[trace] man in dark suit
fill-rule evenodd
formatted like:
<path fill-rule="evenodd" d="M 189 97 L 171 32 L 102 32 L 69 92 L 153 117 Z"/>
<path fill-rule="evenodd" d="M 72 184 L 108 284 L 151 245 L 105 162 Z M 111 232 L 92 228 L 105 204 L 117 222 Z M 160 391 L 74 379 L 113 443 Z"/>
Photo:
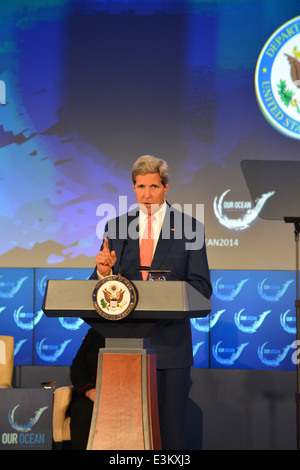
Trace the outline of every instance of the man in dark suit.
<path fill-rule="evenodd" d="M 148 265 L 152 268 L 170 270 L 177 279 L 188 282 L 208 299 L 212 291 L 206 253 L 203 224 L 191 217 L 184 214 L 166 203 L 165 198 L 169 187 L 168 176 L 168 167 L 165 161 L 149 156 L 139 158 L 134 164 L 132 172 L 133 189 L 135 193 L 139 210 L 130 212 L 108 222 L 104 236 L 104 242 L 96 259 L 96 267 L 91 279 L 102 278 L 110 274 L 118 274 L 122 250 L 121 275 L 130 280 L 142 280 L 142 273 L 136 270 L 137 265 Z M 187 408 L 190 383 L 190 368 L 193 362 L 190 320 L 159 320 L 149 333 L 152 348 L 156 350 L 157 362 L 158 399 L 162 444 L 164 450 L 185 450 Z M 141 253 L 145 229 L 150 236 L 150 223 L 152 224 L 151 233 L 152 244 L 151 251 L 151 258 L 148 263 Z"/>

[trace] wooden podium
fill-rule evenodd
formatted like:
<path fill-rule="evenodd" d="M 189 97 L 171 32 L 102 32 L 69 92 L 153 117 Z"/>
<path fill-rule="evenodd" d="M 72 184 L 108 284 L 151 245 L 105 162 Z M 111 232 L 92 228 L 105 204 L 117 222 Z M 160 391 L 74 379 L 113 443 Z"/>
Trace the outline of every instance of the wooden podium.
<path fill-rule="evenodd" d="M 99 350 L 96 395 L 87 450 L 161 450 L 157 397 L 156 374 L 156 353 L 149 348 L 148 336 L 157 321 L 165 319 L 183 319 L 207 316 L 211 310 L 211 303 L 188 283 L 181 281 L 148 282 L 134 281 L 138 297 L 134 310 L 126 317 L 120 320 L 106 320 L 97 313 L 92 302 L 92 293 L 98 281 L 92 280 L 48 280 L 42 308 L 47 317 L 77 317 L 81 318 L 105 337 L 105 348 Z"/>

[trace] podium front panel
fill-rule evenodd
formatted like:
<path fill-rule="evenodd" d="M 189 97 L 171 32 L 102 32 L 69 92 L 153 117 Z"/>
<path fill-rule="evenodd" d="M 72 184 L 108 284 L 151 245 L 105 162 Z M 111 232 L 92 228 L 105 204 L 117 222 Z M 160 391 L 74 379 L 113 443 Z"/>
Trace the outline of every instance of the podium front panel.
<path fill-rule="evenodd" d="M 157 319 L 183 319 L 197 317 L 205 317 L 211 312 L 211 302 L 207 299 L 189 284 L 183 281 L 155 281 L 151 282 L 137 281 L 133 282 L 138 294 L 137 305 L 130 315 L 131 319 Z M 93 280 L 48 280 L 47 287 L 43 305 L 43 310 L 47 316 L 60 317 L 72 317 L 76 316 L 84 319 L 100 319 L 99 314 L 95 311 L 92 299 L 92 293 L 98 281 Z"/>

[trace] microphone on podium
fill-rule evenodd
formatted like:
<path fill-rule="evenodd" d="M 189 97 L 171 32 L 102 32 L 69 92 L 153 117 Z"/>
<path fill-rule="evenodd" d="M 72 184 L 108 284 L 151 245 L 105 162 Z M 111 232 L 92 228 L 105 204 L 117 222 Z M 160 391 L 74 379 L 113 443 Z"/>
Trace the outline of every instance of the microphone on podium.
<path fill-rule="evenodd" d="M 152 269 L 151 267 L 147 266 L 141 266 L 139 265 L 135 268 L 139 271 L 146 271 L 150 274 L 159 275 L 168 275 L 178 280 L 178 278 L 170 271 L 172 270 L 158 269 Z"/>

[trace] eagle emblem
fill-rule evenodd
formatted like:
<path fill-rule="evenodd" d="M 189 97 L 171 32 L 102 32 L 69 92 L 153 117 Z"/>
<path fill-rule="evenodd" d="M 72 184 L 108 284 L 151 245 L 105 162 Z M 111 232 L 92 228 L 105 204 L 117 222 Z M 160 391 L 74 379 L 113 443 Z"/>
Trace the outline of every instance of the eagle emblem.
<path fill-rule="evenodd" d="M 293 50 L 294 57 L 286 53 L 285 54 L 291 67 L 291 78 L 293 82 L 297 88 L 300 88 L 300 60 L 299 62 L 300 54 L 298 50 L 296 45 Z"/>
<path fill-rule="evenodd" d="M 106 304 L 104 308 L 108 305 L 109 307 L 113 309 L 119 307 L 122 301 L 125 291 L 124 289 L 120 288 L 118 289 L 117 285 L 113 283 L 110 287 L 110 291 L 106 288 L 103 289 L 103 293 Z"/>
<path fill-rule="evenodd" d="M 255 76 L 255 88 L 258 105 L 267 121 L 277 130 L 287 136 L 300 140 L 300 16 L 292 19 L 277 29 L 267 41 L 260 54 L 256 65 Z"/>
<path fill-rule="evenodd" d="M 282 102 L 287 107 L 290 105 L 296 108 L 297 112 L 300 113 L 300 109 L 299 106 L 300 102 L 296 96 L 296 89 L 300 89 L 300 59 L 299 61 L 300 54 L 296 46 L 293 49 L 294 56 L 286 53 L 284 54 L 287 58 L 288 62 L 290 66 L 290 75 L 293 85 L 294 90 L 287 87 L 286 81 L 281 79 L 278 85 L 278 92 Z"/>
<path fill-rule="evenodd" d="M 118 275 L 111 275 L 113 276 L 108 276 L 97 283 L 93 291 L 93 301 L 94 307 L 98 314 L 103 317 L 110 320 L 118 320 L 123 318 L 131 312 L 135 306 L 137 301 L 137 294 L 135 288 L 131 282 L 123 277 Z"/>

